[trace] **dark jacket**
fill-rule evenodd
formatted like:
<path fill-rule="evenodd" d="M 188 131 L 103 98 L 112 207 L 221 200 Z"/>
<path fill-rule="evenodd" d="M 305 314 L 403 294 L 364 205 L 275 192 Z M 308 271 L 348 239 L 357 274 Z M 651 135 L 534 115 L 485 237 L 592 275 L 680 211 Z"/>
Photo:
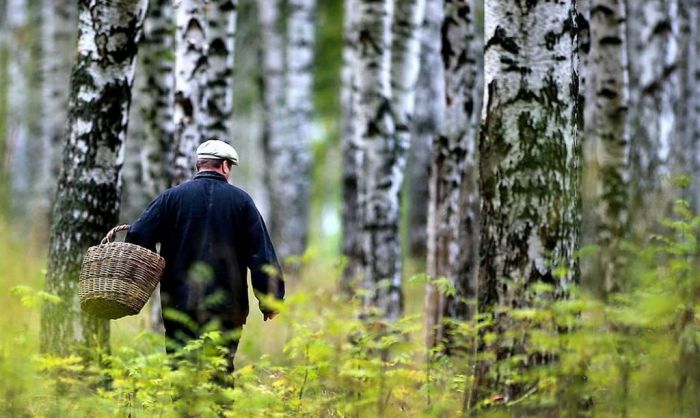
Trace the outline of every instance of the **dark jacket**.
<path fill-rule="evenodd" d="M 129 229 L 126 241 L 155 251 L 156 243 L 161 242 L 160 254 L 166 259 L 166 267 L 161 282 L 161 296 L 167 335 L 172 337 L 179 330 L 189 335 L 196 335 L 195 325 L 200 327 L 215 320 L 226 330 L 244 325 L 249 311 L 246 268 L 250 269 L 252 283 L 256 296 L 271 295 L 282 300 L 285 292 L 281 271 L 273 246 L 264 222 L 251 197 L 242 190 L 227 183 L 223 175 L 212 172 L 201 172 L 189 181 L 168 190 L 153 201 Z M 194 323 L 185 327 L 187 321 L 176 320 L 169 314 L 173 309 L 187 315 Z M 266 312 L 265 307 L 261 303 L 261 311 Z"/>

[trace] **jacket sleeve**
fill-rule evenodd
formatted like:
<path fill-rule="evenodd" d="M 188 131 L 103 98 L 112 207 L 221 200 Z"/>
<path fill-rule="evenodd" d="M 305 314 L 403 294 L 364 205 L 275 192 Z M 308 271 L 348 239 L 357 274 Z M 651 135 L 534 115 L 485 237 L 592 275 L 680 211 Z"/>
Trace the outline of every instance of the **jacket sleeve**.
<path fill-rule="evenodd" d="M 155 252 L 157 243 L 161 241 L 162 237 L 162 230 L 164 214 L 164 194 L 157 198 L 145 209 L 137 220 L 130 225 L 125 241 L 134 244 L 141 246 Z"/>
<path fill-rule="evenodd" d="M 282 270 L 278 261 L 273 244 L 263 219 L 256 207 L 251 201 L 246 207 L 247 216 L 246 217 L 248 230 L 246 235 L 247 249 L 247 265 L 251 272 L 251 280 L 255 295 L 260 302 L 260 308 L 263 313 L 272 310 L 265 307 L 263 299 L 267 296 L 272 296 L 279 300 L 283 300 L 285 295 L 285 285 Z"/>

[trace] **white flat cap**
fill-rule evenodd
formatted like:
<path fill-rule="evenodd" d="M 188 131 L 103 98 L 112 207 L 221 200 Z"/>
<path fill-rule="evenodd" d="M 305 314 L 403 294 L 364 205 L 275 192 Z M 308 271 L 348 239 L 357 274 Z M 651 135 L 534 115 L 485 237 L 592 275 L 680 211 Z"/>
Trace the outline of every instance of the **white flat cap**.
<path fill-rule="evenodd" d="M 227 160 L 231 161 L 234 165 L 238 165 L 239 160 L 237 152 L 232 146 L 225 142 L 220 140 L 209 140 L 202 143 L 197 149 L 197 159 L 206 159 Z"/>

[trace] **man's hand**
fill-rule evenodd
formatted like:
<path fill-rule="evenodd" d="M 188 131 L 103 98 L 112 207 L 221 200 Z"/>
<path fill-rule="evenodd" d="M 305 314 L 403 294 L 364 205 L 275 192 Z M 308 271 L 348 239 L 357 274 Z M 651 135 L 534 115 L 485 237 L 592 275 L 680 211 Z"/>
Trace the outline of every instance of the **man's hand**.
<path fill-rule="evenodd" d="M 264 321 L 271 320 L 275 318 L 275 317 L 280 313 L 275 311 L 271 311 L 269 312 L 263 312 L 263 315 Z"/>

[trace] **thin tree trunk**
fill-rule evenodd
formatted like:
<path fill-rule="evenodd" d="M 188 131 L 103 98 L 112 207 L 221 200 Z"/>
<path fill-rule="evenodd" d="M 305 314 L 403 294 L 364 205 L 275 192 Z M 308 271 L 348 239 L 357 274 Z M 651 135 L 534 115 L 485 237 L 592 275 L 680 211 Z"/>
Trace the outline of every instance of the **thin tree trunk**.
<path fill-rule="evenodd" d="M 578 136 L 579 107 L 578 102 L 578 72 L 575 1 L 514 3 L 506 0 L 494 0 L 486 3 L 485 18 L 485 78 L 486 90 L 484 118 L 480 144 L 481 237 L 478 299 L 480 311 L 485 312 L 496 306 L 512 308 L 528 304 L 521 290 L 529 284 L 541 281 L 553 284 L 555 297 L 564 295 L 569 284 L 577 280 L 577 266 L 574 253 L 578 245 L 580 218 L 579 188 L 580 184 L 581 149 Z M 523 354 L 521 345 L 515 343 L 512 348 L 484 346 L 488 350 L 497 350 L 499 356 Z M 517 394 L 517 388 L 509 387 L 504 393 L 506 403 Z M 507 324 L 507 318 L 499 313 L 495 323 Z"/>
<path fill-rule="evenodd" d="M 342 111 L 341 128 L 342 167 L 342 254 L 346 259 L 346 263 L 341 281 L 341 289 L 348 295 L 352 295 L 352 290 L 359 275 L 361 266 L 360 228 L 358 190 L 359 169 L 361 154 L 360 145 L 357 141 L 354 128 L 357 111 L 354 88 L 355 82 L 355 70 L 354 65 L 357 53 L 358 39 L 358 33 L 356 25 L 357 0 L 345 0 L 344 7 L 344 28 L 343 65 L 341 77 L 341 107 Z"/>
<path fill-rule="evenodd" d="M 9 79 L 8 75 L 9 41 L 10 36 L 7 26 L 7 0 L 0 0 L 0 130 L 3 134 L 0 143 L 0 216 L 6 216 L 8 209 L 8 186 L 7 182 L 9 172 L 8 168 L 7 139 L 6 131 L 8 111 L 8 91 Z"/>
<path fill-rule="evenodd" d="M 286 148 L 290 154 L 290 165 L 287 169 L 287 180 L 292 182 L 292 188 L 285 188 L 286 193 L 287 210 L 281 214 L 276 225 L 280 238 L 278 243 L 281 256 L 301 256 L 307 247 L 311 198 L 311 175 L 312 165 L 311 142 L 311 128 L 313 112 L 313 73 L 316 17 L 316 0 L 288 0 L 287 44 L 285 57 L 286 81 L 286 101 L 290 127 L 290 135 L 286 140 Z"/>
<path fill-rule="evenodd" d="M 204 104 L 204 93 L 209 65 L 207 57 L 207 28 L 205 4 L 200 0 L 182 0 L 175 2 L 176 33 L 175 38 L 175 81 L 174 122 L 175 126 L 172 168 L 171 175 L 171 184 L 176 185 L 190 179 L 195 170 L 196 156 L 196 148 L 202 143 L 205 138 L 204 128 L 206 119 Z"/>
<path fill-rule="evenodd" d="M 10 41 L 8 54 L 9 58 L 8 73 L 9 80 L 8 91 L 8 115 L 5 133 L 8 151 L 11 205 L 11 211 L 14 216 L 21 216 L 27 211 L 31 188 L 30 173 L 29 139 L 27 117 L 29 82 L 28 78 L 30 55 L 30 49 L 28 31 L 28 9 L 26 0 L 7 0 L 7 29 Z"/>
<path fill-rule="evenodd" d="M 232 137 L 232 120 L 234 87 L 233 83 L 234 53 L 238 0 L 211 0 L 206 13 L 207 17 L 208 67 L 206 88 L 204 92 L 204 139 L 217 139 L 231 143 Z"/>
<path fill-rule="evenodd" d="M 587 96 L 585 114 L 585 155 L 587 174 L 587 183 L 591 184 L 590 199 L 592 206 L 588 224 L 591 229 L 590 239 L 600 248 L 596 259 L 586 262 L 594 264 L 586 276 L 599 282 L 593 285 L 602 295 L 619 288 L 619 276 L 623 255 L 620 248 L 620 242 L 625 236 L 628 213 L 628 167 L 629 139 L 627 133 L 627 113 L 629 98 L 628 81 L 627 46 L 625 30 L 626 17 L 624 0 L 593 0 L 590 15 L 591 46 L 586 78 L 590 90 Z"/>
<path fill-rule="evenodd" d="M 148 201 L 152 200 L 166 189 L 170 183 L 168 171 L 172 158 L 174 142 L 174 60 L 172 54 L 174 43 L 174 12 L 172 0 L 150 0 L 148 16 L 144 24 L 144 35 L 141 45 L 141 66 L 145 82 L 140 93 L 140 112 L 145 132 L 145 140 L 141 154 L 141 166 L 143 189 Z"/>
<path fill-rule="evenodd" d="M 266 182 L 269 194 L 270 208 L 269 226 L 279 254 L 283 258 L 302 255 L 306 247 L 309 223 L 311 158 L 310 138 L 313 51 L 315 34 L 314 20 L 315 2 L 310 0 L 289 0 L 288 16 L 279 15 L 280 2 L 276 0 L 259 0 L 258 9 L 261 31 L 262 87 L 264 111 L 264 146 L 266 161 Z M 287 29 L 286 43 L 283 33 L 283 26 Z"/>
<path fill-rule="evenodd" d="M 79 45 L 78 56 L 72 72 L 66 145 L 63 154 L 63 163 L 53 211 L 46 291 L 63 299 L 61 304 L 45 303 L 42 312 L 41 348 L 43 352 L 67 354 L 80 344 L 107 349 L 109 341 L 109 322 L 81 314 L 77 298 L 77 282 L 83 254 L 89 246 L 97 244 L 118 219 L 121 185 L 122 146 L 126 135 L 137 44 L 147 5 L 147 0 L 134 0 L 115 3 L 103 0 L 80 0 L 79 5 Z M 114 32 L 122 35 L 115 38 Z"/>
<path fill-rule="evenodd" d="M 401 262 L 398 231 L 399 212 L 398 189 L 400 183 L 396 177 L 402 173 L 392 171 L 395 153 L 397 148 L 394 121 L 391 106 L 391 59 L 393 2 L 389 0 L 377 1 L 359 0 L 357 6 L 357 29 L 359 36 L 355 67 L 355 96 L 354 100 L 357 110 L 355 137 L 361 148 L 361 159 L 358 180 L 358 197 L 360 210 L 363 286 L 370 293 L 365 299 L 365 309 L 376 308 L 379 315 L 392 319 L 400 315 L 403 305 L 401 289 L 397 284 L 401 282 Z M 385 279 L 388 283 L 380 285 Z"/>
<path fill-rule="evenodd" d="M 428 229 L 427 225 L 428 215 L 429 184 L 426 180 L 430 174 L 432 144 L 440 123 L 444 93 L 444 80 L 441 76 L 441 21 L 437 21 L 442 15 L 443 1 L 427 0 L 424 20 L 421 32 L 421 48 L 420 69 L 416 91 L 414 119 L 412 126 L 412 138 L 406 175 L 407 179 L 405 187 L 409 195 L 408 200 L 409 206 L 408 215 L 409 221 L 408 242 L 409 254 L 415 258 L 424 258 L 427 254 Z"/>
<path fill-rule="evenodd" d="M 42 144 L 45 150 L 43 155 L 41 192 L 48 200 L 44 203 L 50 206 L 49 200 L 54 196 L 57 180 L 61 166 L 61 160 L 67 116 L 68 92 L 66 88 L 70 81 L 70 72 L 75 58 L 76 38 L 76 29 L 78 22 L 78 11 L 76 2 L 65 0 L 42 0 L 42 11 L 43 25 L 42 42 L 44 50 L 43 59 L 43 79 L 42 94 L 43 98 L 42 125 Z"/>
<path fill-rule="evenodd" d="M 629 137 L 635 139 L 630 148 L 630 176 L 635 179 L 630 197 L 631 207 L 645 209 L 632 214 L 633 220 L 632 224 L 637 236 L 657 219 L 665 214 L 669 203 L 664 182 L 672 173 L 673 129 L 675 121 L 675 102 L 678 97 L 679 80 L 678 61 L 678 0 L 650 0 L 642 2 L 628 1 L 629 15 L 628 35 L 630 51 L 630 118 Z"/>
<path fill-rule="evenodd" d="M 441 131 L 434 142 L 430 184 L 429 234 L 428 273 L 433 278 L 443 277 L 449 279 L 457 292 L 454 298 L 440 293 L 434 286 L 428 286 L 426 294 L 426 325 L 429 347 L 444 342 L 451 348 L 453 339 L 446 334 L 447 328 L 443 320 L 445 316 L 458 320 L 466 320 L 469 314 L 466 300 L 474 297 L 474 273 L 476 269 L 477 236 L 478 226 L 476 222 L 478 207 L 476 156 L 479 93 L 477 48 L 475 33 L 474 11 L 471 3 L 446 0 L 445 5 L 445 14 L 442 26 L 442 52 L 445 86 L 445 116 Z"/>
<path fill-rule="evenodd" d="M 680 16 L 681 20 L 680 35 L 680 60 L 679 64 L 680 80 L 680 94 L 676 109 L 677 120 L 674 131 L 681 136 L 677 142 L 676 150 L 679 169 L 677 174 L 688 175 L 692 181 L 690 186 L 683 196 L 691 205 L 692 209 L 696 212 L 700 209 L 700 155 L 700 101 L 700 48 L 700 0 L 680 0 Z"/>

